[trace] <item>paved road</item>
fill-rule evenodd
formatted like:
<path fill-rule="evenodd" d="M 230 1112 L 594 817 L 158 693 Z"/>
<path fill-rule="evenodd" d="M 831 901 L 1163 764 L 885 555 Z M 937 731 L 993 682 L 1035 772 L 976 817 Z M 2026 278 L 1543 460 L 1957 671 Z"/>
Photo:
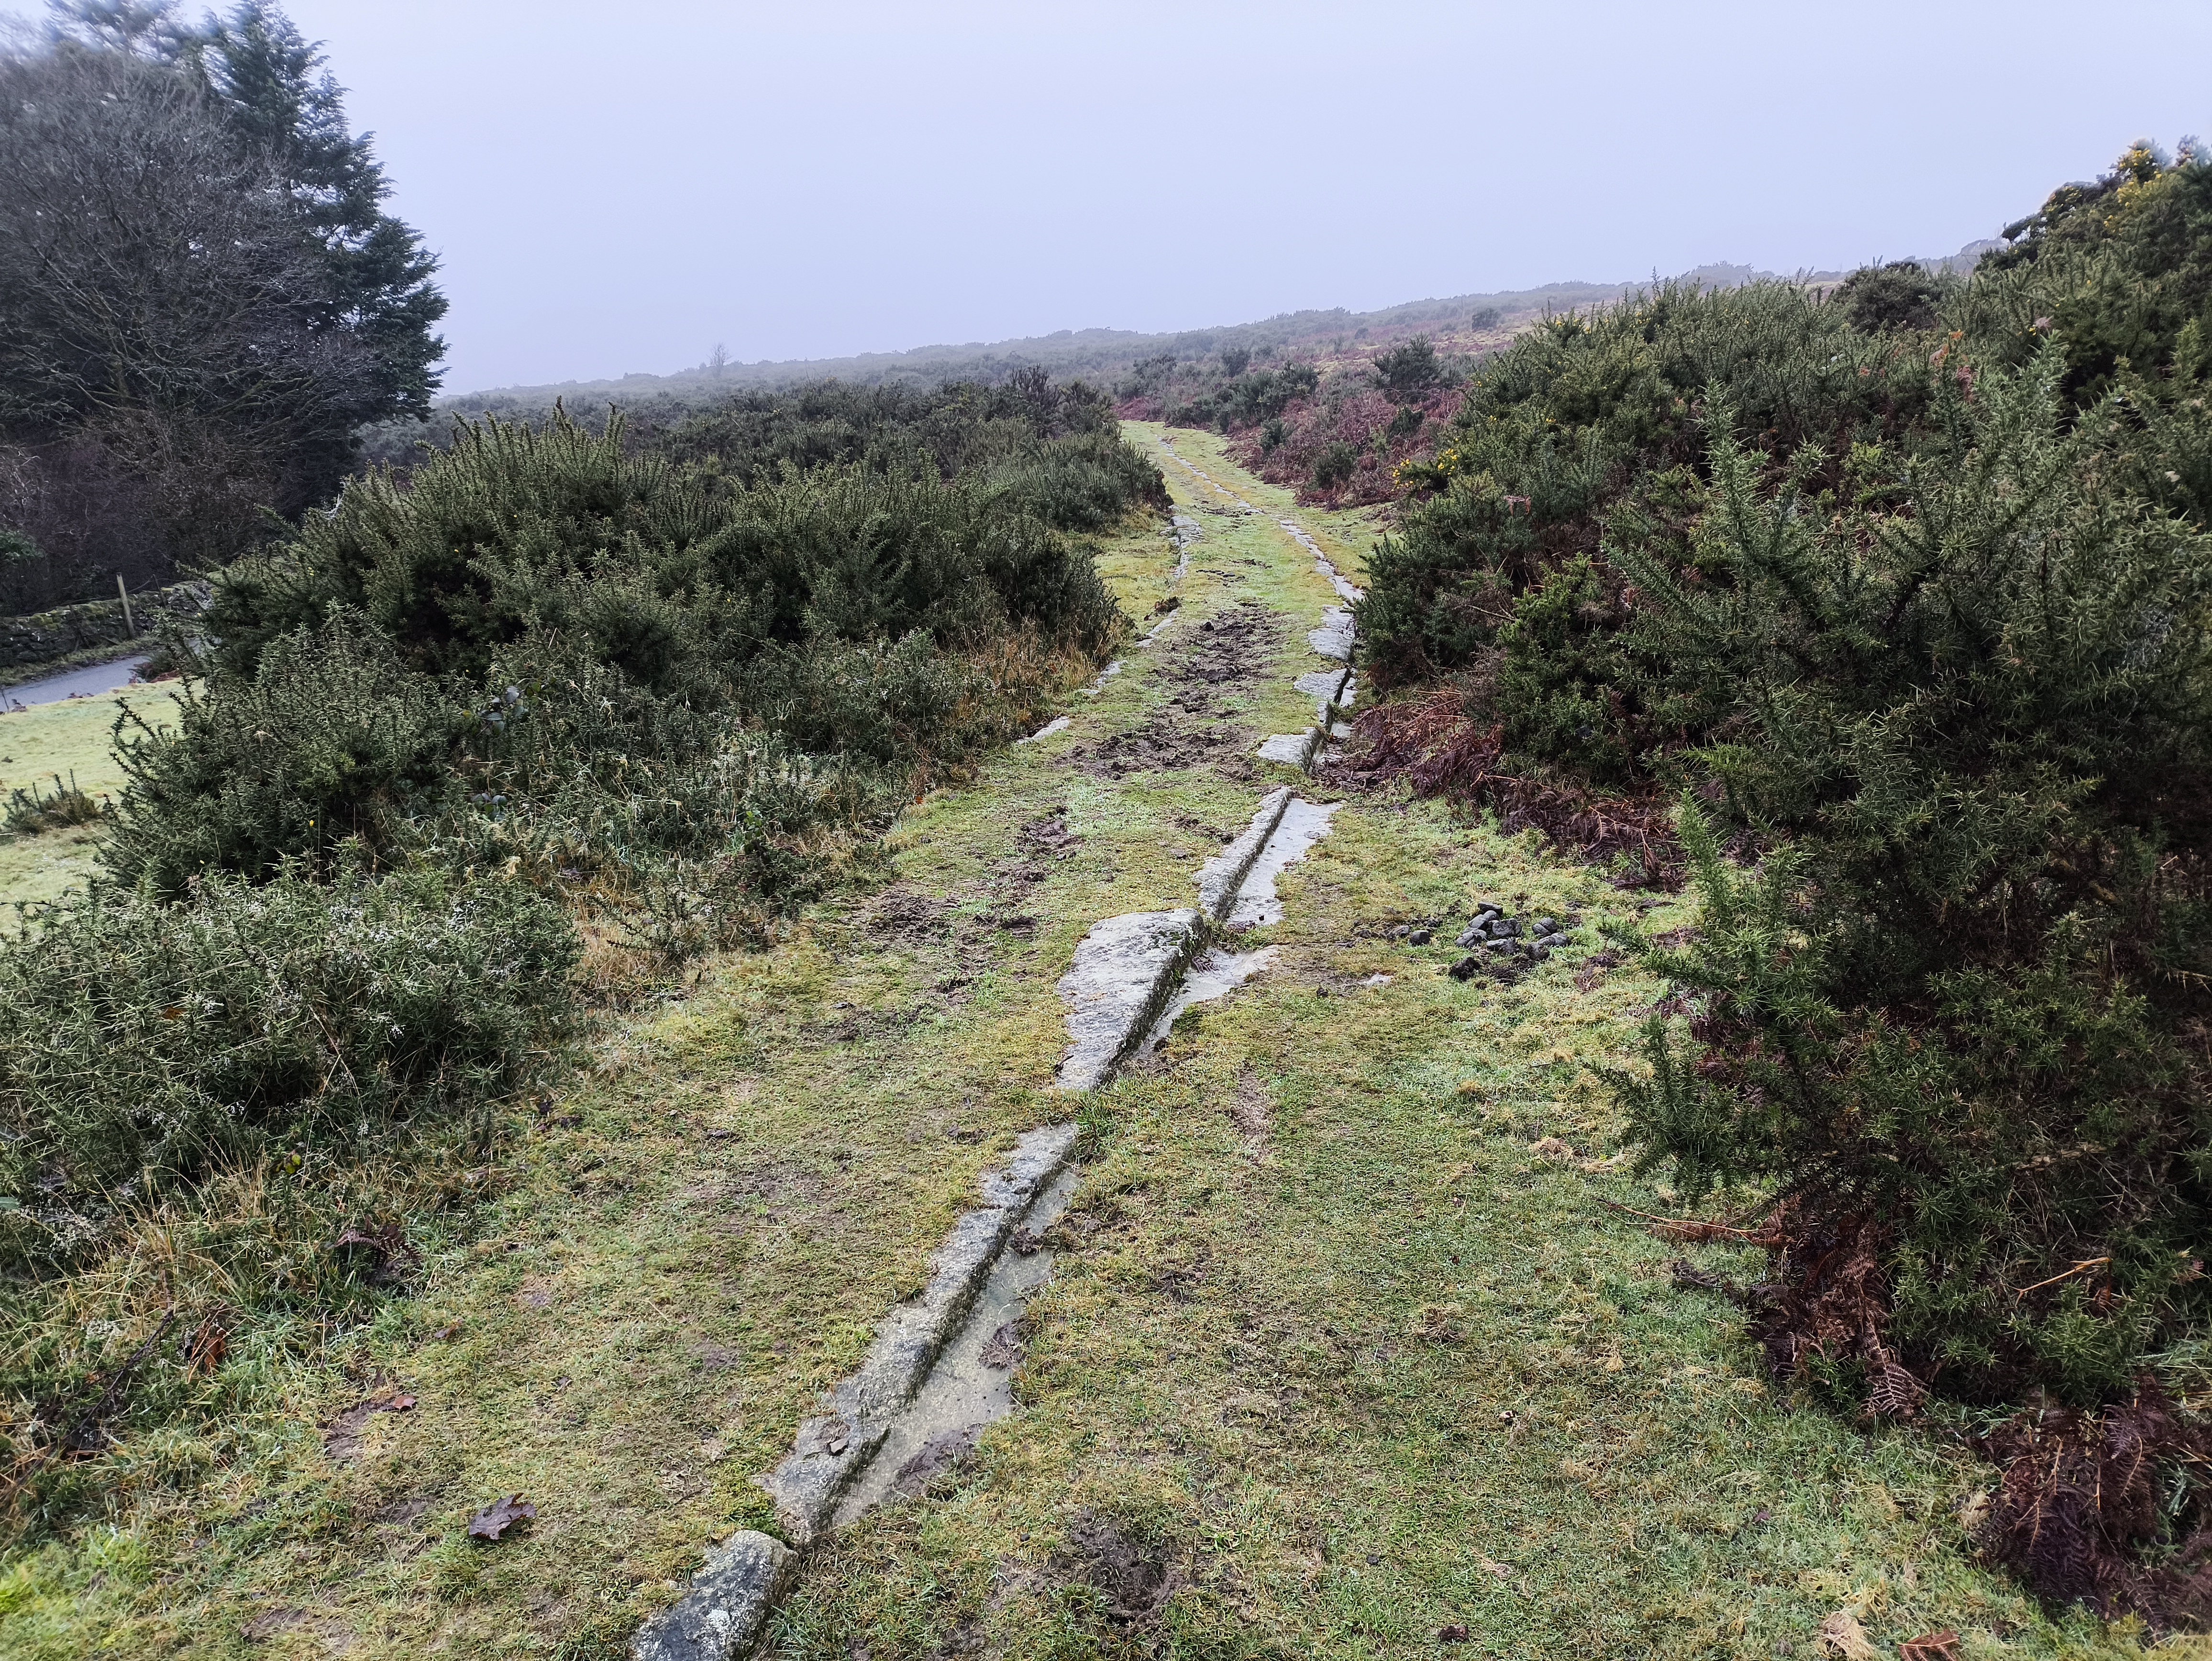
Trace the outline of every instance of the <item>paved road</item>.
<path fill-rule="evenodd" d="M 30 682 L 0 689 L 0 709 L 32 706 L 110 691 L 137 682 L 139 670 L 149 660 L 149 654 L 140 654 L 105 663 L 82 666 Z"/>

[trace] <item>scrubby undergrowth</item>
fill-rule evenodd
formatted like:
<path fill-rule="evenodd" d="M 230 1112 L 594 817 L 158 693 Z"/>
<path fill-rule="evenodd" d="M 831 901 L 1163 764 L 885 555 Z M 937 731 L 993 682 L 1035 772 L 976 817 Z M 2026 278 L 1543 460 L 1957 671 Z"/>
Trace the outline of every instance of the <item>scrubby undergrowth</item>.
<path fill-rule="evenodd" d="M 666 978 L 702 952 L 762 941 L 777 916 L 872 864 L 877 835 L 901 806 L 1028 724 L 1127 628 L 1077 537 L 1164 498 L 1158 472 L 1120 441 L 1101 399 L 1032 378 L 1009 388 L 844 398 L 817 389 L 797 417 L 750 399 L 641 446 L 557 418 L 540 431 L 485 422 L 412 470 L 353 480 L 333 513 L 220 575 L 203 645 L 170 641 L 191 667 L 173 726 L 125 715 L 117 733 L 129 784 L 111 813 L 93 889 L 32 916 L 0 952 L 0 1244 L 9 1273 L 0 1454 L 21 1521 L 48 1527 L 138 1482 L 198 1480 L 198 1454 L 171 1469 L 147 1450 L 166 1436 L 200 1447 L 248 1404 L 212 1379 L 225 1353 L 260 1354 L 263 1388 L 368 1318 L 423 1212 L 478 1190 L 456 1177 L 495 1147 L 520 1091 L 558 1065 L 580 1013 Z M 874 417 L 852 442 L 835 430 L 863 405 Z"/>

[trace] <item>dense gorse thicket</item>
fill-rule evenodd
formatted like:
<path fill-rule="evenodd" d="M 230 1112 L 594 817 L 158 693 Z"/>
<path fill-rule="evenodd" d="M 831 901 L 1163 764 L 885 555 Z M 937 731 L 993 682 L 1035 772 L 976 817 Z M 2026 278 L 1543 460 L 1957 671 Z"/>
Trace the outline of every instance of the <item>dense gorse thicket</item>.
<path fill-rule="evenodd" d="M 1653 957 L 1694 999 L 1686 1028 L 1654 1018 L 1649 1074 L 1619 1080 L 1646 1161 L 1673 1164 L 1692 1197 L 1740 1183 L 1771 1197 L 1776 1274 L 1753 1300 L 1755 1326 L 1778 1372 L 1875 1416 L 2033 1411 L 1989 1445 L 2041 1474 L 2007 1477 L 1985 1537 L 2054 1591 L 2179 1619 L 2212 1613 L 2197 1563 L 2212 1515 L 2196 1479 L 2212 1208 L 2212 537 L 2206 534 L 2212 464 L 2212 165 L 2143 149 L 2095 185 L 2064 190 L 1968 278 L 1875 267 L 1827 294 L 1778 283 L 1707 293 L 1665 287 L 1597 315 L 1552 319 L 1478 373 L 1449 428 L 1403 476 L 1415 487 L 1399 532 L 1379 547 L 1362 617 L 1379 680 L 1431 684 L 1419 729 L 1457 753 L 1425 758 L 1427 777 L 1469 781 L 1522 820 L 1576 826 L 1575 805 L 1680 798 L 1679 841 L 1705 904 L 1700 935 Z"/>
<path fill-rule="evenodd" d="M 1097 418 L 1097 400 L 1036 386 L 1013 395 L 973 388 L 907 399 L 851 459 L 802 468 L 787 454 L 763 465 L 770 427 L 720 414 L 667 435 L 662 453 L 633 453 L 617 420 L 594 435 L 561 418 L 540 432 L 487 421 L 399 480 L 380 474 L 353 480 L 332 512 L 220 574 L 204 643 L 173 642 L 193 668 L 173 727 L 125 718 L 118 733 L 130 779 L 101 850 L 112 895 L 79 908 L 70 928 L 130 956 L 167 913 L 194 914 L 243 881 L 308 896 L 320 881 L 375 885 L 434 869 L 464 888 L 520 886 L 619 926 L 663 958 L 756 937 L 770 914 L 817 888 L 923 780 L 1009 735 L 1054 687 L 1059 657 L 1088 663 L 1124 626 L 1088 557 L 1060 525 L 1091 526 L 1160 496 L 1160 479 Z M 96 1111 L 52 1098 L 37 1012 L 68 983 L 27 982 L 15 1041 L 0 1046 L 0 1109 L 12 1132 L 2 1161 L 27 1219 L 64 1196 L 89 1197 L 139 1167 L 74 1153 L 62 1128 Z M 190 1175 L 263 1121 L 246 1106 L 230 1138 L 116 1133 L 102 1147 L 149 1149 L 143 1176 Z M 512 995 L 556 1015 L 566 997 L 560 975 L 483 980 L 488 1005 Z M 70 930 L 47 918 L 19 950 L 29 963 Z M 960 438 L 946 472 L 930 459 L 922 433 Z"/>

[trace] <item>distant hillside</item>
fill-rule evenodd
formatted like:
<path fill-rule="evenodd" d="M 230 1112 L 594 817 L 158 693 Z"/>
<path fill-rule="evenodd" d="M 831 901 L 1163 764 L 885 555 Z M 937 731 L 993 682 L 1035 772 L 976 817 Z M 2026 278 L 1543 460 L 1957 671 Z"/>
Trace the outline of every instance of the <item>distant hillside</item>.
<path fill-rule="evenodd" d="M 1059 380 L 1084 379 L 1107 389 L 1145 360 L 1193 361 L 1243 350 L 1260 363 L 1296 357 L 1327 362 L 1368 354 L 1417 334 L 1428 337 L 1442 352 L 1469 356 L 1493 349 L 1537 316 L 1615 301 L 1641 283 L 1566 282 L 1532 289 L 1419 300 L 1363 313 L 1339 308 L 1286 313 L 1261 321 L 1164 333 L 1096 327 L 1000 342 L 936 345 L 836 358 L 700 365 L 666 374 L 634 373 L 614 378 L 481 390 L 442 397 L 433 424 L 395 423 L 368 435 L 368 459 L 402 459 L 453 417 L 489 413 L 534 420 L 559 401 L 581 417 L 616 405 L 647 426 L 726 396 L 824 379 L 926 387 L 959 379 L 997 383 L 1018 368 L 1041 366 Z M 1778 275 L 1745 265 L 1711 263 L 1680 275 L 1705 287 L 1728 288 Z M 1953 255 L 1923 262 L 1941 268 L 1966 269 L 1996 243 L 1977 242 Z M 1799 272 L 1801 281 L 1835 281 L 1842 272 Z"/>
<path fill-rule="evenodd" d="M 1167 354 L 1191 359 L 1242 346 L 1254 353 L 1383 341 L 1413 332 L 1464 330 L 1474 314 L 1492 308 L 1508 319 L 1609 301 L 1635 285 L 1625 283 L 1560 283 L 1534 290 L 1417 301 L 1366 313 L 1340 308 L 1287 313 L 1257 322 L 1163 333 L 1102 328 L 1060 331 L 1047 336 L 988 343 L 929 345 L 899 352 L 870 353 L 840 358 L 697 366 L 667 374 L 635 373 L 612 379 L 500 388 L 449 396 L 441 402 L 455 411 L 539 406 L 559 396 L 573 405 L 608 399 L 626 404 L 669 398 L 696 403 L 738 391 L 765 389 L 829 377 L 872 385 L 896 381 L 930 386 L 951 379 L 1000 380 L 1014 369 L 1040 365 L 1057 378 L 1109 379 L 1145 358 Z M 1747 281 L 1749 268 L 1712 267 L 1715 282 Z"/>

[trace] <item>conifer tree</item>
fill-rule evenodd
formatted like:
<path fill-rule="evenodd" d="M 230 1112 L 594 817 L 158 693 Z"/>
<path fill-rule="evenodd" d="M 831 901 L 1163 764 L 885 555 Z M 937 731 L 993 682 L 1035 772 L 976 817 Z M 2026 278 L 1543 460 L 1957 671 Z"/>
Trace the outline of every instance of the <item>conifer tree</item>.
<path fill-rule="evenodd" d="M 160 580 L 172 567 L 228 559 L 258 536 L 264 506 L 290 515 L 331 495 L 360 458 L 356 434 L 379 420 L 427 415 L 444 345 L 434 331 L 447 306 L 419 234 L 386 209 L 389 186 L 367 135 L 353 131 L 323 53 L 269 0 L 240 0 L 225 17 L 185 23 L 172 0 L 52 0 L 45 40 L 0 52 L 9 96 L 0 123 L 0 442 L 48 484 L 8 511 L 15 528 L 52 555 L 34 588 L 51 604 L 128 571 L 133 581 Z"/>
<path fill-rule="evenodd" d="M 367 349 L 373 365 L 359 421 L 427 416 L 444 344 L 433 332 L 448 304 L 433 280 L 438 265 L 414 229 L 385 210 L 390 186 L 374 153 L 372 136 L 349 127 L 341 87 L 328 70 L 326 56 L 270 0 L 240 0 L 228 15 L 196 27 L 182 23 L 173 0 L 50 0 L 52 39 L 144 58 L 185 72 L 205 88 L 246 146 L 273 164 L 329 268 L 331 293 L 319 324 Z"/>
<path fill-rule="evenodd" d="M 432 280 L 438 261 L 422 247 L 421 235 L 383 207 L 391 188 L 373 152 L 371 136 L 349 130 L 339 88 L 319 46 L 307 41 L 283 12 L 266 0 L 242 0 L 226 21 L 217 23 L 192 45 L 196 58 L 237 131 L 274 159 L 330 265 L 333 292 L 326 326 L 344 330 L 367 344 L 376 368 L 374 395 L 380 407 L 365 419 L 427 416 L 444 344 L 432 332 L 448 304 Z"/>

